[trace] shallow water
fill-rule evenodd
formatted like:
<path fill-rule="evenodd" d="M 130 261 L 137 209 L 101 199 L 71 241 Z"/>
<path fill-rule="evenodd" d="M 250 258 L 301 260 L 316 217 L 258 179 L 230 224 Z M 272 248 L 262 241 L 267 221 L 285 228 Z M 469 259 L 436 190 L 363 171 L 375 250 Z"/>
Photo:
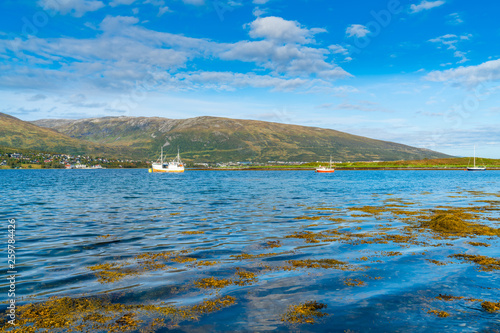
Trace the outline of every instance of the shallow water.
<path fill-rule="evenodd" d="M 439 246 L 393 243 L 357 244 L 335 241 L 307 243 L 304 239 L 284 237 L 302 231 L 318 232 L 335 229 L 354 233 L 381 232 L 381 228 L 393 227 L 387 233 L 396 234 L 409 223 L 388 212 L 375 215 L 348 208 L 405 203 L 406 210 L 436 209 L 440 206 L 467 207 L 488 207 L 475 222 L 499 228 L 499 188 L 500 172 L 426 171 L 337 171 L 333 174 L 318 174 L 308 171 L 188 171 L 182 174 L 150 174 L 145 170 L 0 170 L 1 216 L 16 219 L 17 268 L 20 273 L 17 283 L 17 295 L 27 298 L 23 302 L 42 302 L 53 296 L 83 297 L 111 294 L 113 301 L 128 304 L 157 304 L 194 305 L 206 299 L 229 295 L 236 298 L 236 304 L 193 321 L 185 320 L 157 331 L 284 331 L 367 332 L 475 332 L 500 330 L 500 314 L 484 312 L 479 302 L 452 301 L 447 302 L 434 299 L 439 293 L 500 302 L 500 270 L 482 271 L 475 264 L 449 259 L 449 255 L 462 253 L 500 258 L 499 237 L 461 237 L 441 241 Z M 134 266 L 140 253 L 188 250 L 186 256 L 200 260 L 217 260 L 216 265 L 195 267 L 185 263 L 169 263 L 171 269 L 146 271 L 111 283 L 102 283 L 88 267 L 98 264 L 115 263 Z M 312 300 L 326 304 L 327 316 L 317 319 L 315 324 L 291 324 L 280 321 L 288 306 Z M 207 277 L 231 278 L 237 267 L 257 273 L 257 281 L 246 285 L 232 285 L 215 291 L 196 288 L 192 282 Z M 353 265 L 363 270 L 316 269 L 266 270 L 263 266 L 283 266 L 287 260 L 336 259 Z M 243 253 L 252 254 L 276 253 L 280 255 L 250 259 L 234 258 Z M 434 309 L 450 312 L 450 317 L 441 318 L 427 312 Z M 351 286 L 344 284 L 347 278 L 362 280 L 365 285 Z M 266 248 L 266 242 L 280 240 L 280 248 Z M 490 247 L 472 246 L 468 241 L 488 243 Z M 1 292 L 0 301 L 7 301 L 7 292 Z M 436 265 L 428 260 L 449 262 L 445 265 Z M 398 251 L 398 255 L 391 256 L 381 251 Z M 182 234 L 196 230 L 203 234 Z M 7 244 L 0 249 L 5 254 Z M 6 282 L 0 288 L 7 290 Z M 335 221 L 327 217 L 343 219 Z"/>

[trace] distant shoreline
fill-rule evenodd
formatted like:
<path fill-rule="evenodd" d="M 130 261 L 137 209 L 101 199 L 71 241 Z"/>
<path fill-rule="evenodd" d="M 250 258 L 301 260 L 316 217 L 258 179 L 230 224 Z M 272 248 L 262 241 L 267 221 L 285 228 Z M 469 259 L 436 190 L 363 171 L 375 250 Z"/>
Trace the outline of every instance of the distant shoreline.
<path fill-rule="evenodd" d="M 423 168 L 413 167 L 405 167 L 401 168 L 389 167 L 379 167 L 381 168 L 368 167 L 364 168 L 360 167 L 345 167 L 341 168 L 335 168 L 335 171 L 411 171 L 465 171 L 466 168 L 446 167 L 427 167 Z M 187 168 L 186 171 L 315 171 L 316 168 L 274 168 L 271 167 L 267 168 Z M 20 169 L 6 168 L 0 168 L 0 170 L 69 170 L 69 169 L 55 168 L 24 168 Z M 147 170 L 150 168 L 104 168 L 102 169 L 71 169 L 72 170 L 136 170 L 138 169 Z M 500 171 L 500 168 L 492 167 L 485 171 Z"/>
<path fill-rule="evenodd" d="M 374 171 L 378 170 L 383 171 L 416 171 L 420 170 L 427 171 L 464 171 L 465 168 L 415 168 L 391 168 L 387 167 L 375 168 L 364 168 L 355 167 L 351 168 L 336 168 L 335 171 Z M 239 169 L 223 168 L 196 168 L 192 169 L 186 169 L 186 171 L 315 171 L 317 168 L 243 168 Z M 500 168 L 489 168 L 485 171 L 499 171 Z"/>

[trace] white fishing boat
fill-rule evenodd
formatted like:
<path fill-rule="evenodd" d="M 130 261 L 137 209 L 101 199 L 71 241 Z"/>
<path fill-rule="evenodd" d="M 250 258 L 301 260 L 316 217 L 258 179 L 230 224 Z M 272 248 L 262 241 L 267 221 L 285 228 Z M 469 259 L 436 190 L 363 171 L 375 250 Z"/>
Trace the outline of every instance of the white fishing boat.
<path fill-rule="evenodd" d="M 485 171 L 486 169 L 486 167 L 485 166 L 479 167 L 481 166 L 476 166 L 475 146 L 474 145 L 474 150 L 473 167 L 469 167 L 469 165 L 466 170 L 469 171 Z M 470 159 L 469 162 L 470 164 Z"/>
<path fill-rule="evenodd" d="M 329 166 L 327 167 L 319 166 L 316 170 L 317 173 L 332 173 L 336 170 L 332 167 L 332 160 L 330 155 L 330 159 Z"/>
<path fill-rule="evenodd" d="M 184 172 L 184 164 L 181 160 L 180 158 L 180 154 L 179 149 L 177 155 L 171 162 L 165 163 L 163 157 L 163 146 L 161 149 L 161 155 L 160 160 L 155 163 L 152 163 L 152 168 L 148 170 L 150 171 L 148 172 L 172 172 L 179 173 Z"/>

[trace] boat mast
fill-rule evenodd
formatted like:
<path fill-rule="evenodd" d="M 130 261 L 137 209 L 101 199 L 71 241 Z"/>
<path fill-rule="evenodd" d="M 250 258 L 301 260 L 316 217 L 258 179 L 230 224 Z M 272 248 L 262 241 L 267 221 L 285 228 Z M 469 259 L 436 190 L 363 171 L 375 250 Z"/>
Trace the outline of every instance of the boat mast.
<path fill-rule="evenodd" d="M 476 163 L 475 150 L 475 144 L 474 146 L 474 169 L 476 167 Z"/>
<path fill-rule="evenodd" d="M 161 163 L 163 166 L 163 145 L 161 148 Z"/>

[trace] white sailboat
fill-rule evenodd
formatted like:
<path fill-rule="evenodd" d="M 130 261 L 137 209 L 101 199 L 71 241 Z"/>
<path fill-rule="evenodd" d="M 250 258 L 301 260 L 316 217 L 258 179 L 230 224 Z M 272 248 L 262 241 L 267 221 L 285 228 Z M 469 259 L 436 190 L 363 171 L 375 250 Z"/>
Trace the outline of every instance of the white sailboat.
<path fill-rule="evenodd" d="M 329 166 L 327 167 L 320 166 L 320 167 L 316 169 L 316 172 L 319 173 L 332 173 L 336 170 L 332 167 L 332 159 L 330 155 L 330 159 Z"/>
<path fill-rule="evenodd" d="M 476 166 L 476 162 L 475 149 L 475 145 L 474 147 L 474 162 L 473 167 L 469 167 L 468 165 L 467 170 L 468 171 L 485 171 L 486 169 L 486 167 L 484 166 L 482 167 Z"/>
<path fill-rule="evenodd" d="M 150 169 L 150 172 L 184 172 L 184 164 L 182 161 L 181 162 L 179 149 L 178 148 L 178 153 L 176 157 L 171 162 L 167 163 L 164 162 L 163 155 L 163 147 L 162 145 L 161 151 L 161 155 L 160 160 L 155 163 L 152 163 L 152 169 Z"/>

